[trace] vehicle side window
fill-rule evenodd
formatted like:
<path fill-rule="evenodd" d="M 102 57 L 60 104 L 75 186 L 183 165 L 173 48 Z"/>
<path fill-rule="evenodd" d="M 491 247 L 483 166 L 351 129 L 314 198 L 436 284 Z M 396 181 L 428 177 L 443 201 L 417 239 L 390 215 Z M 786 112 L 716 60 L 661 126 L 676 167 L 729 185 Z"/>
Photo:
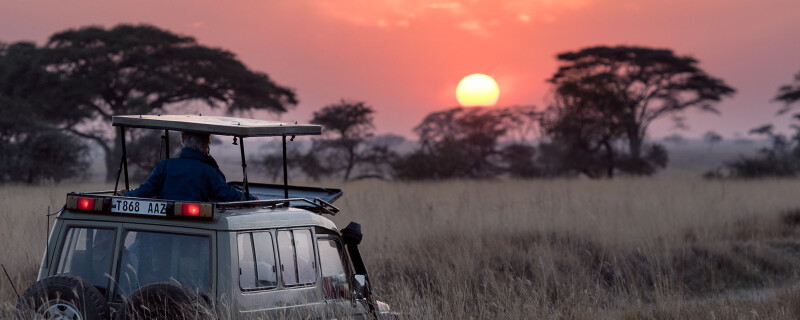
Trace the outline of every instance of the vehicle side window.
<path fill-rule="evenodd" d="M 298 229 L 296 230 L 283 230 L 278 232 L 278 244 L 282 279 L 284 285 L 298 285 L 314 283 L 316 278 L 315 258 L 312 240 L 311 231 L 307 229 Z"/>
<path fill-rule="evenodd" d="M 74 227 L 68 230 L 60 256 L 58 265 L 56 271 L 57 274 L 66 274 L 80 277 L 98 288 L 103 293 L 107 291 L 113 256 L 113 252 L 116 232 L 112 229 L 82 228 Z"/>
<path fill-rule="evenodd" d="M 298 283 L 301 284 L 314 283 L 316 278 L 316 264 L 311 232 L 310 230 L 293 230 L 297 258 L 298 278 Z"/>
<path fill-rule="evenodd" d="M 252 237 L 250 233 L 238 234 L 238 246 L 239 268 L 240 279 L 239 280 L 241 289 L 252 289 L 256 288 L 255 277 L 255 262 L 252 241 Z"/>
<path fill-rule="evenodd" d="M 242 289 L 255 289 L 272 288 L 277 286 L 277 269 L 275 266 L 275 260 L 273 242 L 269 232 L 255 232 L 253 233 L 243 233 L 238 235 L 239 264 L 240 276 L 240 285 Z"/>
<path fill-rule="evenodd" d="M 325 299 L 338 299 L 347 297 L 349 292 L 349 285 L 343 261 L 343 257 L 342 248 L 339 242 L 331 238 L 318 238 L 318 244 L 322 277 L 322 283 Z"/>

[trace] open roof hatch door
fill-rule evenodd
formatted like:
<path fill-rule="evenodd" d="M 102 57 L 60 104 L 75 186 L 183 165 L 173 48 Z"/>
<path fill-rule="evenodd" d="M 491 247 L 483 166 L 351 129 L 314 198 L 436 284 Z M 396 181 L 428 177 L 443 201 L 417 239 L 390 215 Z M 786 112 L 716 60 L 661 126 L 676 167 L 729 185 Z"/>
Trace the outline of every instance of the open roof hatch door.
<path fill-rule="evenodd" d="M 316 125 L 253 119 L 213 116 L 191 115 L 128 115 L 126 116 L 114 116 L 112 122 L 113 126 L 158 129 L 204 133 L 241 137 L 278 136 L 321 135 L 321 126 Z"/>

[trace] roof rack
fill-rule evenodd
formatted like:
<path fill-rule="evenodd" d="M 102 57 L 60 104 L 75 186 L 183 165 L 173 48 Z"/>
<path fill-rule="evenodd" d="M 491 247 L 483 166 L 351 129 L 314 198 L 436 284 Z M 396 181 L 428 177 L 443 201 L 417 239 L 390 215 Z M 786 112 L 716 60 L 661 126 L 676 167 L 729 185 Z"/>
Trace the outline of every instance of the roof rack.
<path fill-rule="evenodd" d="M 299 207 L 318 214 L 329 214 L 333 216 L 341 210 L 330 203 L 318 198 L 314 198 L 313 201 L 305 198 L 288 198 L 286 199 L 256 200 L 248 201 L 226 202 L 219 202 L 215 204 L 216 208 L 223 210 L 230 209 L 248 208 L 255 207 L 262 207 L 266 206 L 274 209 L 281 207 Z M 301 203 L 300 205 L 296 204 L 297 202 Z"/>

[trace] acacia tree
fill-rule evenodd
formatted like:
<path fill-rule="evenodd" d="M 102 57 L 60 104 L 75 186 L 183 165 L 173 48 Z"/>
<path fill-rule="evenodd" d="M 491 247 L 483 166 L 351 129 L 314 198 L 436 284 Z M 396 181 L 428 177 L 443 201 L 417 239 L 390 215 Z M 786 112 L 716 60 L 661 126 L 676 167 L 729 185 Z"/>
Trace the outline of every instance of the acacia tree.
<path fill-rule="evenodd" d="M 714 145 L 722 141 L 723 137 L 718 133 L 714 131 L 707 131 L 703 136 L 703 140 L 707 143 L 709 144 L 709 151 L 711 151 L 712 150 Z"/>
<path fill-rule="evenodd" d="M 623 129 L 628 148 L 629 155 L 627 170 L 635 174 L 647 173 L 648 168 L 643 147 L 648 128 L 653 121 L 666 117 L 671 117 L 680 125 L 682 111 L 692 108 L 708 112 L 719 113 L 712 103 L 720 101 L 723 97 L 732 95 L 735 91 L 721 80 L 708 75 L 697 66 L 698 61 L 690 56 L 677 56 L 671 50 L 640 47 L 616 46 L 617 47 L 599 46 L 560 54 L 556 57 L 563 63 L 549 81 L 555 85 L 557 98 L 571 104 L 574 97 L 579 103 L 584 103 L 582 97 L 593 94 L 606 100 L 613 99 L 618 105 L 611 110 L 603 103 L 594 105 L 589 100 L 587 105 L 576 109 L 597 108 L 604 110 L 597 115 L 605 115 L 612 110 L 613 124 Z"/>
<path fill-rule="evenodd" d="M 506 122 L 502 117 L 510 113 L 500 109 L 476 108 L 462 108 L 458 107 L 442 111 L 434 112 L 426 116 L 420 124 L 414 128 L 415 133 L 419 136 L 420 148 L 393 163 L 393 168 L 397 177 L 405 179 L 493 178 L 504 170 L 498 163 L 502 155 L 498 147 L 498 140 L 507 133 Z"/>
<path fill-rule="evenodd" d="M 314 112 L 311 123 L 322 125 L 325 129 L 324 137 L 320 139 L 315 139 L 312 152 L 319 152 L 337 160 L 330 163 L 341 163 L 342 167 L 334 168 L 330 171 L 343 171 L 343 177 L 345 181 L 349 180 L 354 168 L 362 159 L 359 155 L 359 148 L 365 140 L 373 135 L 373 117 L 374 109 L 363 102 L 341 100 L 340 102 L 326 106 L 320 110 Z"/>
<path fill-rule="evenodd" d="M 782 114 L 789 111 L 792 107 L 794 103 L 800 101 L 800 72 L 794 76 L 794 83 L 785 85 L 779 88 L 778 93 L 774 99 L 774 100 L 784 102 L 786 106 L 780 110 L 778 114 Z"/>
<path fill-rule="evenodd" d="M 625 135 L 621 109 L 623 105 L 617 95 L 602 89 L 608 85 L 605 78 L 594 77 L 580 80 L 582 83 L 566 82 L 557 87 L 554 102 L 546 111 L 541 123 L 553 144 L 546 149 L 556 160 L 553 164 L 558 174 L 564 174 L 572 172 L 582 173 L 591 178 L 598 178 L 602 176 L 612 177 L 619 160 L 614 145 Z"/>
<path fill-rule="evenodd" d="M 184 101 L 199 101 L 213 108 L 223 108 L 228 114 L 252 110 L 266 110 L 278 113 L 286 111 L 289 106 L 297 103 L 293 90 L 277 85 L 264 73 L 251 71 L 230 52 L 201 45 L 192 37 L 177 35 L 150 25 L 120 25 L 112 28 L 88 27 L 67 30 L 52 35 L 43 50 L 46 58 L 45 68 L 60 78 L 58 91 L 69 95 L 70 106 L 58 113 L 58 118 L 49 119 L 57 124 L 64 130 L 97 143 L 105 153 L 107 179 L 112 180 L 121 146 L 116 131 L 110 133 L 106 127 L 114 114 L 140 114 L 165 111 L 172 104 Z"/>

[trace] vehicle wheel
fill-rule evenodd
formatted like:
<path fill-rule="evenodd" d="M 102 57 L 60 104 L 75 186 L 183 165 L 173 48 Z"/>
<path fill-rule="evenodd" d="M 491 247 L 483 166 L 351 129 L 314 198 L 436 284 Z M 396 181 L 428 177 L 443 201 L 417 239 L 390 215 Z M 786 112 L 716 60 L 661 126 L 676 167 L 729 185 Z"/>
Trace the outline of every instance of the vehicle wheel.
<path fill-rule="evenodd" d="M 116 320 L 147 319 L 212 319 L 212 311 L 206 302 L 196 293 L 174 283 L 153 283 L 142 287 L 135 291 L 127 298 L 116 316 Z"/>
<path fill-rule="evenodd" d="M 58 319 L 83 320 L 108 319 L 108 309 L 103 296 L 93 285 L 77 277 L 65 275 L 54 275 L 38 281 L 26 290 L 16 306 L 17 317 L 21 319 Z"/>

